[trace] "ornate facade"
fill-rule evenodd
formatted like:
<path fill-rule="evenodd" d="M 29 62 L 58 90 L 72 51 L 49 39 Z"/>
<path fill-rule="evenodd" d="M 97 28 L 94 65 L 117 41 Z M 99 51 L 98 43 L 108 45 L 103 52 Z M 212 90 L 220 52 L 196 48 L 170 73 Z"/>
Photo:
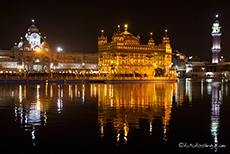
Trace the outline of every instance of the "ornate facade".
<path fill-rule="evenodd" d="M 92 53 L 71 53 L 65 52 L 51 51 L 48 42 L 46 41 L 46 37 L 42 36 L 39 30 L 35 25 L 32 19 L 32 25 L 28 29 L 26 33 L 24 38 L 21 36 L 19 43 L 15 43 L 15 46 L 10 50 L 0 50 L 0 69 L 1 73 L 6 72 L 18 72 L 22 71 L 33 72 L 49 72 L 52 70 L 55 72 L 68 72 L 68 70 L 81 72 L 82 68 L 86 68 L 86 71 L 93 70 L 98 70 L 98 66 L 97 55 Z"/>
<path fill-rule="evenodd" d="M 147 45 L 143 44 L 140 44 L 140 36 L 135 36 L 127 30 L 129 26 L 125 25 L 125 30 L 123 31 L 120 30 L 120 26 L 118 26 L 118 31 L 112 35 L 112 42 L 109 42 L 103 31 L 100 37 L 98 37 L 98 57 L 99 71 L 110 74 L 127 74 L 135 76 L 138 75 L 157 76 L 161 76 L 169 74 L 172 60 L 172 50 L 169 38 L 167 34 L 167 30 L 165 30 L 165 34 L 163 38 L 163 42 L 157 46 L 155 43 L 152 36 L 152 33 L 150 33 L 150 38 Z"/>

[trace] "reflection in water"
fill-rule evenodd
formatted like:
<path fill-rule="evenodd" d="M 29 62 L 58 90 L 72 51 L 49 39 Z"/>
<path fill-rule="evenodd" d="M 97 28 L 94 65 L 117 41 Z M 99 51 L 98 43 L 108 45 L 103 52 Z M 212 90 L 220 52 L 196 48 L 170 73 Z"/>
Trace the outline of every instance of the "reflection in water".
<path fill-rule="evenodd" d="M 57 101 L 58 113 L 61 113 L 62 107 L 63 109 L 63 104 L 62 100 L 63 96 L 63 89 L 61 89 L 61 85 L 58 85 L 58 97 Z"/>
<path fill-rule="evenodd" d="M 31 132 L 31 135 L 33 146 L 37 145 L 35 143 L 35 127 L 39 125 L 41 125 L 41 113 L 40 92 L 40 85 L 36 85 L 36 95 L 35 99 L 31 102 L 25 101 L 22 100 L 25 99 L 26 99 L 27 87 L 25 84 L 22 88 L 22 85 L 18 85 L 18 90 L 19 104 L 15 103 L 15 121 L 20 121 L 20 125 L 21 124 L 24 126 L 25 130 Z M 23 92 L 24 94 L 24 99 L 23 96 Z M 21 89 L 23 88 L 24 90 Z"/>
<path fill-rule="evenodd" d="M 110 122 L 117 133 L 117 141 L 118 143 L 122 137 L 125 144 L 128 140 L 129 129 L 131 126 L 139 130 L 140 124 L 140 119 L 147 119 L 149 124 L 149 134 L 152 135 L 152 124 L 156 121 L 160 120 L 162 123 L 163 134 L 163 138 L 166 142 L 168 138 L 166 135 L 168 129 L 169 121 L 171 117 L 172 100 L 175 95 L 177 91 L 177 83 L 156 83 L 152 84 L 110 84 L 98 85 L 98 121 L 100 125 L 100 129 L 101 137 L 104 137 L 105 133 L 103 132 Z"/>
<path fill-rule="evenodd" d="M 50 84 L 46 83 L 45 85 L 41 84 L 42 85 L 19 85 L 16 89 L 12 89 L 11 93 L 11 97 L 13 101 L 16 96 L 18 100 L 18 104 L 16 101 L 14 107 L 14 111 L 15 121 L 19 122 L 25 130 L 31 133 L 32 145 L 36 147 L 36 135 L 37 127 L 42 125 L 46 126 L 48 122 L 48 115 L 47 115 L 49 108 L 49 103 L 55 103 L 56 105 L 57 113 L 61 114 L 63 110 L 64 99 L 72 102 L 75 99 L 80 97 L 82 103 L 84 103 L 86 98 L 86 85 L 82 84 L 83 85 L 64 85 Z M 89 97 L 94 97 L 94 100 L 97 95 L 97 87 L 95 84 L 91 84 L 90 87 L 91 92 Z"/>
<path fill-rule="evenodd" d="M 221 86 L 220 83 L 218 83 L 214 82 L 213 84 L 212 82 L 212 100 L 211 105 L 212 103 L 211 110 L 211 123 L 210 130 L 213 137 L 215 147 L 216 146 L 218 145 L 218 132 L 220 120 L 220 106 L 222 102 L 223 92 L 223 83 Z M 215 148 L 215 152 L 217 152 L 217 148 Z"/>
<path fill-rule="evenodd" d="M 82 84 L 82 104 L 84 104 L 85 100 L 85 86 L 86 85 Z"/>
<path fill-rule="evenodd" d="M 113 137 L 117 145 L 129 143 L 131 139 L 132 130 L 140 130 L 143 121 L 147 122 L 145 126 L 147 126 L 146 132 L 153 136 L 155 132 L 155 126 L 160 124 L 162 130 L 162 134 L 161 138 L 166 142 L 168 139 L 169 124 L 171 117 L 172 106 L 183 106 L 184 100 L 188 96 L 188 104 L 193 106 L 192 101 L 196 99 L 197 95 L 192 96 L 192 92 L 196 93 L 196 89 L 192 89 L 197 85 L 192 81 L 187 78 L 185 82 L 172 83 L 130 84 L 47 84 L 49 83 L 38 85 L 18 85 L 17 88 L 12 88 L 9 94 L 14 101 L 14 109 L 15 121 L 19 123 L 24 129 L 30 133 L 31 137 L 32 145 L 36 147 L 36 137 L 39 126 L 46 127 L 48 124 L 48 116 L 51 111 L 50 107 L 56 111 L 56 115 L 65 114 L 64 110 L 65 103 L 75 102 L 71 104 L 83 105 L 82 106 L 90 102 L 88 99 L 97 100 L 97 116 L 99 134 L 102 140 L 111 135 L 110 128 L 115 133 Z M 211 95 L 211 110 L 210 131 L 215 145 L 218 145 L 218 135 L 220 124 L 220 106 L 223 100 L 224 89 L 227 97 L 228 93 L 228 84 L 219 82 L 206 82 L 206 79 L 197 84 L 201 86 L 197 88 L 199 89 L 201 93 L 198 97 L 205 100 L 207 94 Z M 5 95 L 5 91 L 4 89 L 0 92 Z"/>
<path fill-rule="evenodd" d="M 201 83 L 201 99 L 203 99 L 204 91 L 204 83 L 202 78 Z"/>
<path fill-rule="evenodd" d="M 192 100 L 192 85 L 191 78 L 186 78 L 186 94 L 189 98 L 189 102 L 191 106 Z"/>

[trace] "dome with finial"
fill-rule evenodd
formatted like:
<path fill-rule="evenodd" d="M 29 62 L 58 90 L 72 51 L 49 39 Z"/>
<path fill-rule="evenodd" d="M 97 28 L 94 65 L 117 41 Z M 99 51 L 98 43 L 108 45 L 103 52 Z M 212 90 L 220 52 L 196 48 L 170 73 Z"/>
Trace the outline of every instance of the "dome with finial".
<path fill-rule="evenodd" d="M 132 45 L 139 44 L 140 37 L 139 34 L 136 38 L 132 33 L 128 32 L 128 26 L 127 24 L 123 27 L 125 27 L 125 31 L 121 32 L 120 30 L 120 26 L 118 24 L 118 30 L 116 34 L 115 32 L 112 38 L 112 43 L 119 42 L 124 42 L 122 43 L 129 45 L 127 44 Z"/>
<path fill-rule="evenodd" d="M 101 30 L 101 36 L 98 37 L 98 45 L 102 45 L 107 43 L 107 36 L 104 36 L 104 30 Z"/>
<path fill-rule="evenodd" d="M 36 32 L 34 33 L 39 33 L 39 29 L 35 26 L 34 21 L 34 19 L 32 19 L 32 24 L 28 29 L 27 31 L 32 33 Z"/>
<path fill-rule="evenodd" d="M 23 45 L 23 37 L 20 37 L 20 42 L 18 44 L 18 48 L 21 48 Z"/>
<path fill-rule="evenodd" d="M 39 30 L 33 23 L 28 29 L 27 31 L 32 33 L 36 32 L 37 34 L 39 31 Z"/>

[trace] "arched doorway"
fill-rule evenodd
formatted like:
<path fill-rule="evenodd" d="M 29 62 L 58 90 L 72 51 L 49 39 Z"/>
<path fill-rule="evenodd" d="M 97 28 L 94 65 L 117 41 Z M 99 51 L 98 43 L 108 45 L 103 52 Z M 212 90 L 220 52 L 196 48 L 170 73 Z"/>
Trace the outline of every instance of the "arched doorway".
<path fill-rule="evenodd" d="M 42 71 L 41 58 L 36 57 L 33 62 L 33 71 L 36 72 L 41 72 Z"/>
<path fill-rule="evenodd" d="M 50 69 L 50 61 L 48 57 L 45 57 L 43 60 L 43 71 L 47 70 L 48 72 Z"/>

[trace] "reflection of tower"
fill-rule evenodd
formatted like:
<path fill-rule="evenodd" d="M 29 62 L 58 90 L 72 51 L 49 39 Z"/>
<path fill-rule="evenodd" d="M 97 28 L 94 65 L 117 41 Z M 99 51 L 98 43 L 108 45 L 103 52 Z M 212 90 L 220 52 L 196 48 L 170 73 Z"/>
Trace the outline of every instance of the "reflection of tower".
<path fill-rule="evenodd" d="M 212 34 L 213 38 L 213 45 L 211 51 L 212 49 L 212 63 L 219 63 L 220 58 L 221 46 L 220 41 L 221 43 L 220 38 L 220 37 L 222 34 L 220 30 L 221 29 L 220 24 L 221 23 L 217 20 L 213 23 L 212 30 L 211 36 Z M 216 15 L 216 19 L 218 16 L 219 15 Z"/>
<path fill-rule="evenodd" d="M 221 102 L 222 98 L 222 91 L 218 89 L 220 89 L 220 84 L 216 83 L 213 83 L 212 86 L 212 106 L 211 119 L 211 123 L 210 130 L 212 135 L 214 139 L 214 145 L 217 146 L 218 144 L 218 133 L 219 123 L 220 107 Z M 217 149 L 215 149 L 215 152 L 217 152 Z"/>

